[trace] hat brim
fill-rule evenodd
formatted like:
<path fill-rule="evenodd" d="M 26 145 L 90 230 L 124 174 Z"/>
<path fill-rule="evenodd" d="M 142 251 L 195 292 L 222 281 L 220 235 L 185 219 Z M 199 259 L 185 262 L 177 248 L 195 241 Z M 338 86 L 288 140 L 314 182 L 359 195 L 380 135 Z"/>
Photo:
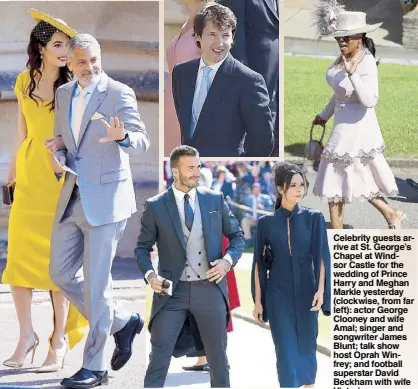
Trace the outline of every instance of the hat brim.
<path fill-rule="evenodd" d="M 349 36 L 358 34 L 363 33 L 368 33 L 376 30 L 384 23 L 382 22 L 380 23 L 370 25 L 366 25 L 362 27 L 356 29 L 348 30 L 338 30 L 328 35 L 329 36 L 334 37 L 338 37 Z"/>
<path fill-rule="evenodd" d="M 30 8 L 29 13 L 30 13 L 32 18 L 38 23 L 41 21 L 43 21 L 51 25 L 61 31 L 67 35 L 71 38 L 77 35 L 77 31 L 76 31 L 58 19 L 51 16 L 45 13 L 34 8 Z"/>

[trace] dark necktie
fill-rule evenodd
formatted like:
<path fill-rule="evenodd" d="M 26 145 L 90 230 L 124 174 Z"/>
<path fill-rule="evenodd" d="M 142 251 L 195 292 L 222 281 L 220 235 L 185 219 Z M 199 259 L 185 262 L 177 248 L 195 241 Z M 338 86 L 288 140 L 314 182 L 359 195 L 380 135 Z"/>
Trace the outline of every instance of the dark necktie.
<path fill-rule="evenodd" d="M 186 193 L 184 196 L 184 208 L 185 220 L 185 224 L 189 231 L 191 231 L 193 223 L 194 218 L 194 214 L 191 206 L 189 202 L 190 196 L 190 195 Z"/>

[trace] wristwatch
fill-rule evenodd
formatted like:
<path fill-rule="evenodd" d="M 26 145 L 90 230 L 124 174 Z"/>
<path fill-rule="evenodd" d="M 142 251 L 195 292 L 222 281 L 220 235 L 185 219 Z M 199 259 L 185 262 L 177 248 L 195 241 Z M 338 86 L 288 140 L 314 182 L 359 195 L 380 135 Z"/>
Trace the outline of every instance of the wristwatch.
<path fill-rule="evenodd" d="M 124 138 L 115 140 L 117 142 L 121 142 L 125 140 L 128 136 L 128 132 L 126 131 L 125 130 L 125 134 Z"/>

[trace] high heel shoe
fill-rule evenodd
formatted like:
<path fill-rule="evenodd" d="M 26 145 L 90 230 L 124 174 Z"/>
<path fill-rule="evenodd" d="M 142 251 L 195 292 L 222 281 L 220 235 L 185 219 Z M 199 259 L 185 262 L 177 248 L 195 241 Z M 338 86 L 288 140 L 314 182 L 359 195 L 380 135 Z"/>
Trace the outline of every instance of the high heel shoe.
<path fill-rule="evenodd" d="M 10 358 L 4 361 L 3 360 L 3 365 L 7 367 L 18 369 L 18 368 L 22 368 L 24 364 L 24 361 L 29 353 L 32 352 L 31 363 L 32 365 L 34 360 L 36 350 L 39 344 L 39 339 L 38 335 L 34 332 L 35 338 L 34 344 L 27 350 L 27 351 L 22 361 L 16 361 Z"/>
<path fill-rule="evenodd" d="M 389 225 L 389 229 L 403 229 L 403 221 L 409 222 L 408 223 L 410 226 L 411 224 L 406 215 L 406 214 L 401 211 L 396 211 L 396 215 L 394 219 L 387 225 Z"/>
<path fill-rule="evenodd" d="M 66 341 L 65 346 L 60 349 L 53 350 L 51 343 L 51 338 L 49 338 L 49 349 L 48 353 L 50 353 L 55 356 L 55 363 L 51 364 L 45 364 L 45 363 L 35 372 L 38 373 L 44 373 L 57 372 L 63 369 L 65 361 L 65 357 L 68 350 L 68 345 Z"/>

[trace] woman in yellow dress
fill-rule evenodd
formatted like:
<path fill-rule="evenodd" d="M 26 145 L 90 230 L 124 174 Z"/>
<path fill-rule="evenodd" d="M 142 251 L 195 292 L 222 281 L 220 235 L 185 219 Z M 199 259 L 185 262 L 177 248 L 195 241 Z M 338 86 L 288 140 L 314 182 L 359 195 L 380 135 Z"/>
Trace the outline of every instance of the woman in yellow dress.
<path fill-rule="evenodd" d="M 32 8 L 30 13 L 37 23 L 31 33 L 27 52 L 29 57 L 26 65 L 28 69 L 17 76 L 15 87 L 15 92 L 18 99 L 18 128 L 11 162 L 8 174 L 8 181 L 16 181 L 14 200 L 11 209 L 9 223 L 7 264 L 2 279 L 3 284 L 10 284 L 20 328 L 19 342 L 12 356 L 2 363 L 7 367 L 18 368 L 23 367 L 26 356 L 32 353 L 32 363 L 39 339 L 33 328 L 31 316 L 32 290 L 37 289 L 49 290 L 52 302 L 54 326 L 53 332 L 49 339 L 49 351 L 46 359 L 38 372 L 49 372 L 61 370 L 66 352 L 81 340 L 88 324 L 84 317 L 74 308 L 52 282 L 49 275 L 50 241 L 58 198 L 64 179 L 58 181 L 51 167 L 51 151 L 61 147 L 59 138 L 54 139 L 54 123 L 55 91 L 61 85 L 70 81 L 71 76 L 66 64 L 66 42 L 77 33 L 62 21 Z"/>

